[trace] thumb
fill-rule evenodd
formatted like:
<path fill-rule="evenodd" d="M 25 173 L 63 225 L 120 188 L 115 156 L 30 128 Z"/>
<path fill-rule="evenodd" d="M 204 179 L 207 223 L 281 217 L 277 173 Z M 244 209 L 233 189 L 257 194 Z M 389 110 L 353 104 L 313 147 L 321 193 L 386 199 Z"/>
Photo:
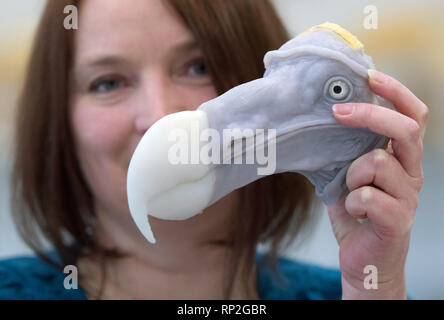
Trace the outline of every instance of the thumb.
<path fill-rule="evenodd" d="M 333 232 L 339 245 L 343 238 L 349 233 L 361 224 L 346 211 L 345 204 L 345 200 L 347 195 L 345 195 L 339 199 L 337 203 L 332 205 L 328 206 L 328 212 L 333 231 Z"/>

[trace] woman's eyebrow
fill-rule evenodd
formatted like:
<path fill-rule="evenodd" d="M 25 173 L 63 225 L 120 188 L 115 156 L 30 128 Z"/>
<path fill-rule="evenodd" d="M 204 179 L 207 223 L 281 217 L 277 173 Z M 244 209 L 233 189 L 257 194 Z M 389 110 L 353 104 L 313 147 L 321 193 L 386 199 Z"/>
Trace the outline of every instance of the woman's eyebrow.
<path fill-rule="evenodd" d="M 193 39 L 189 39 L 189 40 L 182 41 L 177 43 L 172 46 L 171 45 L 170 51 L 175 52 L 182 52 L 197 49 L 199 48 L 198 42 Z"/>
<path fill-rule="evenodd" d="M 125 59 L 118 55 L 100 55 L 96 57 L 92 58 L 86 58 L 84 62 L 79 63 L 78 65 L 74 67 L 74 77 L 77 79 L 81 78 L 89 69 L 93 69 L 98 67 L 109 66 L 120 66 L 127 67 L 130 63 Z M 194 50 L 199 48 L 198 43 L 193 39 L 187 39 L 187 40 L 179 42 L 173 45 L 169 48 L 169 52 L 175 54 L 181 54 L 188 51 Z"/>
<path fill-rule="evenodd" d="M 105 66 L 120 66 L 127 67 L 129 66 L 129 62 L 123 58 L 119 56 L 115 55 L 101 55 L 90 59 L 85 59 L 85 62 L 82 62 L 77 65 L 74 65 L 73 74 L 72 73 L 73 79 L 79 80 L 85 78 L 87 78 L 90 73 L 94 73 L 94 69 Z"/>
<path fill-rule="evenodd" d="M 118 65 L 126 65 L 129 63 L 124 59 L 117 55 L 103 55 L 88 61 L 88 59 L 83 63 L 79 64 L 78 69 L 81 69 L 91 67 L 96 67 Z M 183 41 L 179 42 L 171 46 L 169 50 L 171 52 L 183 52 L 199 48 L 198 43 L 193 39 Z"/>
<path fill-rule="evenodd" d="M 103 55 L 85 62 L 80 64 L 78 68 L 91 67 L 96 67 L 110 65 L 119 65 L 128 64 L 125 59 L 122 58 L 118 56 L 112 55 Z"/>

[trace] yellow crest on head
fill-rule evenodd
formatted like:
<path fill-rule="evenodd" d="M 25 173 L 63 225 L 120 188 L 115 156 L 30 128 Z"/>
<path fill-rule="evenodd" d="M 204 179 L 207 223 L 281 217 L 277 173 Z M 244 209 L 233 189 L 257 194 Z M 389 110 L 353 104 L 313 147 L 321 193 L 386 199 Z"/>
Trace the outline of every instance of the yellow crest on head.
<path fill-rule="evenodd" d="M 352 34 L 347 30 L 341 27 L 340 25 L 328 22 L 322 24 L 314 26 L 299 34 L 303 34 L 312 32 L 321 29 L 327 29 L 332 31 L 339 36 L 341 40 L 351 47 L 351 48 L 355 50 L 359 49 L 363 47 L 363 44 Z"/>

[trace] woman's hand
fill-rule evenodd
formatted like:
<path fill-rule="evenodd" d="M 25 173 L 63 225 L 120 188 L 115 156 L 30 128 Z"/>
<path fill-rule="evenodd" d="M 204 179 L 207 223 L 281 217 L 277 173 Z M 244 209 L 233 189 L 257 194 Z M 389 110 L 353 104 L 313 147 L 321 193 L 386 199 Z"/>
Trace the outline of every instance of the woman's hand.
<path fill-rule="evenodd" d="M 418 204 L 418 196 L 423 183 L 422 159 L 423 141 L 428 113 L 428 107 L 398 81 L 380 72 L 372 70 L 369 74 L 370 78 L 369 83 L 372 91 L 392 102 L 397 112 L 380 106 L 362 103 L 353 103 L 345 104 L 353 110 L 350 114 L 340 115 L 340 107 L 345 105 L 336 105 L 334 114 L 337 120 L 347 126 L 368 128 L 374 132 L 391 138 L 386 148 L 374 150 L 360 157 L 353 162 L 347 172 L 346 181 L 350 193 L 342 198 L 334 205 L 327 207 L 333 230 L 340 247 L 340 265 L 342 276 L 343 299 L 406 299 L 406 294 L 404 270 L 415 212 Z M 368 265 L 375 266 L 377 271 L 377 289 L 365 289 L 364 282 L 369 273 L 363 269 Z M 369 219 L 362 223 L 356 219 Z"/>

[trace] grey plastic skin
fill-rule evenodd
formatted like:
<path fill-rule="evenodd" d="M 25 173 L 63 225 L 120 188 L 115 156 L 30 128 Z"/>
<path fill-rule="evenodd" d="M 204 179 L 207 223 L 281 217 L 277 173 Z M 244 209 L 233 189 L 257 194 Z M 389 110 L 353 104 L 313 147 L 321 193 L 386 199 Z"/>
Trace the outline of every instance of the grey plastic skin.
<path fill-rule="evenodd" d="M 134 221 L 145 238 L 153 244 L 156 240 L 147 216 L 168 220 L 184 220 L 201 213 L 209 206 L 233 191 L 263 177 L 264 173 L 259 171 L 271 163 L 261 164 L 255 153 L 254 164 L 238 164 L 236 160 L 247 163 L 246 150 L 268 149 L 268 162 L 273 161 L 273 145 L 275 149 L 275 167 L 266 175 L 284 172 L 297 172 L 307 177 L 315 187 L 317 194 L 326 205 L 334 204 L 347 192 L 346 179 L 347 169 L 356 158 L 376 148 L 384 147 L 389 139 L 364 128 L 353 128 L 342 125 L 333 117 L 332 104 L 350 102 L 364 102 L 394 109 L 391 103 L 374 94 L 369 87 L 367 70 L 374 67 L 371 58 L 364 53 L 362 45 L 337 26 L 326 24 L 327 28 L 312 28 L 289 41 L 277 50 L 269 52 L 264 57 L 266 72 L 262 78 L 235 87 L 224 94 L 201 105 L 197 110 L 172 113 L 160 119 L 149 128 L 140 141 L 129 164 L 127 179 L 127 192 L 129 208 Z M 201 134 L 212 128 L 215 139 L 222 139 L 215 144 L 221 157 L 229 160 L 227 164 L 202 161 L 194 164 L 174 164 L 169 153 L 176 144 L 168 138 L 175 129 L 182 129 L 189 134 L 197 122 Z M 224 139 L 224 129 L 250 130 L 254 139 L 236 138 L 232 141 Z M 191 147 L 201 144 L 199 135 L 190 134 Z M 224 157 L 231 144 L 240 148 L 232 155 Z M 266 134 L 275 129 L 275 139 Z M 265 130 L 265 136 L 258 134 L 257 130 Z M 270 142 L 276 141 L 270 144 L 264 143 L 264 137 Z"/>
<path fill-rule="evenodd" d="M 369 87 L 367 70 L 375 68 L 371 58 L 363 52 L 363 48 L 354 49 L 340 39 L 336 33 L 327 29 L 321 29 L 308 33 L 300 34 L 275 51 L 268 52 L 264 59 L 266 70 L 264 77 L 238 86 L 218 97 L 201 105 L 198 109 L 207 113 L 210 128 L 217 129 L 222 137 L 222 130 L 226 128 L 253 129 L 276 129 L 276 173 L 285 172 L 297 172 L 307 177 L 315 187 L 316 193 L 326 205 L 334 204 L 348 191 L 345 181 L 347 170 L 354 159 L 374 149 L 384 147 L 388 141 L 386 137 L 376 134 L 367 129 L 346 127 L 338 122 L 333 116 L 332 107 L 335 103 L 358 102 L 370 103 L 393 109 L 393 105 L 388 101 L 374 94 Z M 214 188 L 209 206 L 234 190 L 263 177 L 257 170 L 261 166 L 257 164 L 222 164 L 212 165 L 216 175 Z M 343 84 L 347 84 L 349 93 L 341 99 L 335 99 L 329 92 L 330 82 L 339 80 Z M 224 147 L 221 142 L 221 156 Z"/>

